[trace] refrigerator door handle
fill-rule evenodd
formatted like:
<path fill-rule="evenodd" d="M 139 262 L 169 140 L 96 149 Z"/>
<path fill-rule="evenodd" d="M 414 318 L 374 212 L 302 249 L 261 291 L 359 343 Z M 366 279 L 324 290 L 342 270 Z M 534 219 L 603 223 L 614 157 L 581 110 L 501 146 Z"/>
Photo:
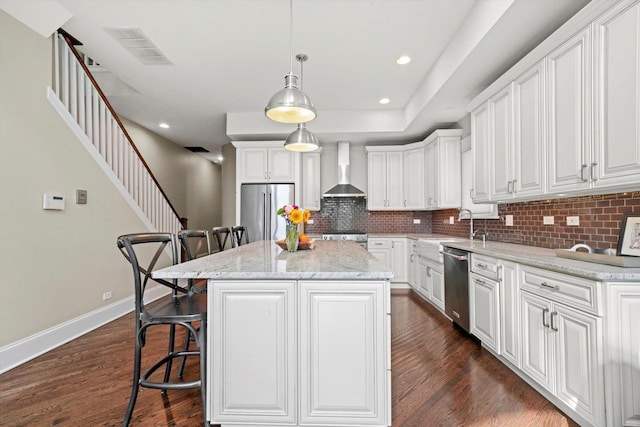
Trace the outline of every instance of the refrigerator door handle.
<path fill-rule="evenodd" d="M 267 223 L 268 225 L 268 232 L 265 237 L 265 240 L 271 240 L 272 236 L 272 219 L 275 215 L 272 211 L 273 194 L 270 191 L 268 194 L 268 208 L 266 212 Z"/>
<path fill-rule="evenodd" d="M 268 234 L 267 233 L 268 222 L 267 221 L 267 202 L 266 204 L 267 193 L 264 192 L 262 193 L 263 197 L 263 225 L 264 223 L 263 230 L 263 241 L 264 239 L 264 235 Z"/>

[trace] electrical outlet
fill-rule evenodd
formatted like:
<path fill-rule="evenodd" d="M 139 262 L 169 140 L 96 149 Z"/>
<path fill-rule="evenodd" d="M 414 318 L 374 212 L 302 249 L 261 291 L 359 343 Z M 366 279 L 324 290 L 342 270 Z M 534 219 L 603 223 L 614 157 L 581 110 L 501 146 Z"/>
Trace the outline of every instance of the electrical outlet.
<path fill-rule="evenodd" d="M 112 292 L 110 291 L 103 293 L 103 301 L 104 301 L 108 300 L 112 298 Z"/>
<path fill-rule="evenodd" d="M 312 219 L 310 219 L 306 222 L 309 224 L 314 224 L 314 220 Z"/>
<path fill-rule="evenodd" d="M 554 216 L 544 216 L 543 219 L 543 225 L 554 225 Z"/>
<path fill-rule="evenodd" d="M 419 219 L 413 219 L 413 224 L 420 224 L 421 222 L 421 220 Z"/>
<path fill-rule="evenodd" d="M 579 226 L 580 224 L 579 220 L 579 216 L 567 216 L 566 218 L 566 222 L 568 226 Z"/>
<path fill-rule="evenodd" d="M 506 215 L 505 218 L 505 225 L 508 226 L 513 226 L 513 215 Z"/>
<path fill-rule="evenodd" d="M 450 216 L 449 219 L 449 224 L 453 224 L 455 223 L 455 219 L 454 216 Z"/>

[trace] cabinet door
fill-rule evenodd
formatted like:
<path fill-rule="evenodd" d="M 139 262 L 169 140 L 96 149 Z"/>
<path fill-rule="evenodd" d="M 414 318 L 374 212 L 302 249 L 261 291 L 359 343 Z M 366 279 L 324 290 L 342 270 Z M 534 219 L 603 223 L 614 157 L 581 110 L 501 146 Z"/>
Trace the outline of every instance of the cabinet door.
<path fill-rule="evenodd" d="M 512 142 L 512 132 L 511 128 L 512 116 L 512 105 L 511 86 L 508 86 L 489 100 L 489 142 L 490 162 L 488 166 L 491 172 L 491 200 L 504 200 L 512 197 L 513 189 L 513 181 L 511 169 L 513 162 L 512 150 L 511 146 Z"/>
<path fill-rule="evenodd" d="M 438 184 L 438 177 L 439 173 L 438 168 L 438 146 L 437 142 L 433 142 L 425 147 L 425 201 L 427 209 L 437 209 L 438 205 L 438 196 L 437 192 Z"/>
<path fill-rule="evenodd" d="M 542 386 L 553 393 L 554 378 L 552 353 L 553 355 L 553 343 L 551 340 L 549 332 L 549 325 L 551 309 L 551 303 L 544 299 L 535 296 L 525 292 L 521 292 L 522 355 L 521 366 L 522 370 Z"/>
<path fill-rule="evenodd" d="M 489 116 L 486 102 L 471 113 L 471 133 L 472 167 L 472 200 L 477 203 L 490 200 L 490 183 L 489 148 Z"/>
<path fill-rule="evenodd" d="M 320 201 L 321 199 L 320 162 L 320 153 L 303 153 L 302 156 L 302 208 L 313 211 L 318 211 L 321 207 Z"/>
<path fill-rule="evenodd" d="M 416 287 L 418 270 L 415 266 L 418 264 L 417 259 L 417 255 L 415 252 L 416 245 L 415 241 L 410 241 L 407 247 L 407 281 L 410 286 L 415 289 Z"/>
<path fill-rule="evenodd" d="M 500 355 L 500 333 L 499 328 L 500 324 L 499 301 L 499 285 L 496 281 L 482 277 L 474 273 L 470 273 L 470 291 L 469 295 L 470 299 L 470 332 L 481 340 L 484 345 Z"/>
<path fill-rule="evenodd" d="M 498 277 L 500 282 L 500 346 L 502 356 L 518 368 L 520 367 L 520 325 L 518 269 L 518 264 L 508 261 L 500 260 L 498 265 L 499 273 Z"/>
<path fill-rule="evenodd" d="M 419 263 L 419 281 L 420 291 L 423 295 L 429 299 L 431 299 L 433 284 L 431 273 L 431 268 L 426 260 L 420 258 Z"/>
<path fill-rule="evenodd" d="M 213 391 L 209 396 L 212 410 L 212 421 L 216 423 L 275 424 L 296 423 L 296 380 L 297 372 L 296 313 L 295 282 L 265 283 L 254 282 L 214 282 L 210 296 L 209 341 L 212 345 L 209 351 L 211 377 L 210 386 Z"/>
<path fill-rule="evenodd" d="M 604 412 L 602 406 L 604 400 L 602 372 L 602 343 L 599 339 L 601 326 L 601 319 L 560 305 L 554 305 L 550 318 L 550 327 L 556 337 L 556 396 L 583 416 L 594 425 L 604 425 Z"/>
<path fill-rule="evenodd" d="M 461 203 L 462 207 L 470 210 L 474 213 L 474 218 L 489 218 L 494 219 L 498 218 L 498 205 L 494 203 L 473 203 L 472 196 L 473 187 L 472 180 L 472 153 L 470 149 L 461 153 L 461 185 L 462 189 L 461 194 Z"/>
<path fill-rule="evenodd" d="M 390 281 L 393 283 L 407 283 L 407 244 L 406 239 L 394 239 L 392 242 L 392 265 L 395 277 Z"/>
<path fill-rule="evenodd" d="M 538 195 L 544 194 L 545 188 L 546 161 L 544 155 L 544 149 L 546 142 L 545 113 L 544 104 L 546 100 L 544 93 L 544 61 L 540 61 L 537 65 L 515 80 L 513 87 L 514 106 L 513 153 L 514 169 L 513 177 L 514 181 L 512 187 L 515 197 Z"/>
<path fill-rule="evenodd" d="M 404 180 L 403 185 L 404 193 L 404 207 L 410 210 L 421 210 L 425 208 L 425 201 L 424 148 L 409 150 L 403 153 L 403 158 Z"/>
<path fill-rule="evenodd" d="M 241 182 L 267 182 L 269 179 L 267 169 L 267 149 L 261 148 L 243 148 L 238 150 L 239 155 L 241 160 L 240 164 L 241 170 Z"/>
<path fill-rule="evenodd" d="M 459 137 L 441 137 L 438 139 L 437 162 L 438 167 L 437 178 L 437 187 L 436 194 L 437 206 L 439 209 L 448 208 L 459 208 L 461 205 L 461 175 L 460 171 L 461 165 L 461 146 Z"/>
<path fill-rule="evenodd" d="M 404 177 L 403 166 L 403 152 L 387 152 L 387 172 L 386 176 L 387 180 L 387 189 L 386 193 L 387 205 L 389 209 L 401 210 L 405 208 L 404 203 L 404 194 L 403 181 Z"/>
<path fill-rule="evenodd" d="M 432 289 L 431 300 L 436 307 L 443 311 L 445 310 L 444 278 L 443 270 L 443 266 L 431 262 L 431 269 L 430 273 L 432 285 L 431 288 Z"/>
<path fill-rule="evenodd" d="M 590 61 L 590 29 L 587 28 L 557 49 L 548 56 L 549 109 L 549 192 L 586 189 L 590 188 L 589 166 L 590 162 L 590 117 L 589 110 L 591 105 L 589 88 L 591 84 Z"/>
<path fill-rule="evenodd" d="M 627 1 L 621 3 L 595 22 L 596 57 L 594 102 L 595 106 L 594 158 L 592 163 L 595 168 L 592 178 L 594 187 L 616 186 L 633 184 L 637 185 L 640 179 L 640 5 L 636 1 L 631 7 Z"/>
<path fill-rule="evenodd" d="M 369 210 L 384 210 L 387 206 L 387 198 L 386 194 L 387 188 L 387 178 L 386 153 L 380 152 L 368 152 L 368 180 L 367 205 Z"/>
<path fill-rule="evenodd" d="M 283 148 L 270 148 L 268 151 L 268 177 L 271 182 L 291 182 L 295 181 L 295 158 L 300 154 L 289 151 Z"/>
<path fill-rule="evenodd" d="M 341 282 L 300 282 L 301 297 L 300 304 L 300 424 L 329 425 L 383 425 L 387 419 L 385 401 L 387 388 L 385 356 L 389 345 L 386 332 L 385 287 L 381 282 L 352 284 Z M 248 380 L 248 384 L 255 388 L 256 382 Z"/>
<path fill-rule="evenodd" d="M 640 327 L 640 287 L 635 283 L 630 284 L 607 284 L 607 308 L 608 316 L 605 348 L 607 352 L 606 356 L 609 361 L 606 371 L 608 388 L 607 397 L 607 425 L 616 426 L 636 426 L 640 424 Z"/>

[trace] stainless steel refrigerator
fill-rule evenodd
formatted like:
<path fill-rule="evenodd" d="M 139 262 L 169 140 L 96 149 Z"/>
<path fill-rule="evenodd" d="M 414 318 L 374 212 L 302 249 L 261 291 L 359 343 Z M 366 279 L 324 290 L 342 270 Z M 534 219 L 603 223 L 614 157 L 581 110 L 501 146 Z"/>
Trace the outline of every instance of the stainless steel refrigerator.
<path fill-rule="evenodd" d="M 285 235 L 285 222 L 284 218 L 277 216 L 276 212 L 279 208 L 287 204 L 294 204 L 295 196 L 294 184 L 241 184 L 241 202 L 240 211 L 241 225 L 246 226 L 251 241 L 264 240 L 275 240 L 284 239 Z"/>

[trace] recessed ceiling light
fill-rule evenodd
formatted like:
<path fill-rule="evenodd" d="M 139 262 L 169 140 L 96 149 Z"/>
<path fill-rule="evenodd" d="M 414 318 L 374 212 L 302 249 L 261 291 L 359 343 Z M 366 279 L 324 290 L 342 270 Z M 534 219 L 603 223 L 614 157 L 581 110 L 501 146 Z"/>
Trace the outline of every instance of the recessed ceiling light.
<path fill-rule="evenodd" d="M 411 58 L 410 56 L 404 55 L 402 56 L 400 56 L 396 61 L 396 63 L 400 65 L 404 65 L 410 63 L 412 59 Z"/>
<path fill-rule="evenodd" d="M 161 123 L 160 122 L 158 126 L 161 128 L 167 129 L 170 128 L 169 124 L 168 124 L 164 122 Z"/>
<path fill-rule="evenodd" d="M 387 104 L 390 103 L 390 99 L 388 98 L 381 98 L 379 101 L 379 103 L 385 105 L 383 104 Z"/>

